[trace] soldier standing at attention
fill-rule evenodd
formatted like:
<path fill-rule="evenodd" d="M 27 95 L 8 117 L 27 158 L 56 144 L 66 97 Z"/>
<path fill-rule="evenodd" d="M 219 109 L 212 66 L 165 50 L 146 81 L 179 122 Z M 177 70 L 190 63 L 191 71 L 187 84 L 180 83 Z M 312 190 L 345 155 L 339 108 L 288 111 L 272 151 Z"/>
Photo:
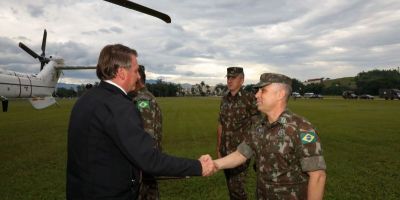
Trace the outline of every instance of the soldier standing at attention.
<path fill-rule="evenodd" d="M 144 129 L 155 141 L 154 148 L 162 150 L 161 144 L 162 136 L 162 116 L 161 111 L 159 107 L 153 94 L 146 88 L 145 81 L 146 81 L 145 68 L 143 65 L 139 65 L 139 69 L 138 71 L 141 78 L 137 83 L 136 86 L 137 89 L 131 95 L 135 104 L 140 112 L 142 118 Z M 142 183 L 139 190 L 139 200 L 156 200 L 160 199 L 159 196 L 158 184 L 154 177 L 148 174 L 144 173 L 142 179 Z"/>
<path fill-rule="evenodd" d="M 242 87 L 244 80 L 244 75 L 243 68 L 239 67 L 229 67 L 227 70 L 227 83 L 228 91 L 222 98 L 219 115 L 217 133 L 217 147 L 218 157 L 225 156 L 235 151 L 237 147 L 244 139 L 245 134 L 248 130 L 251 123 L 251 116 L 258 114 L 254 95 L 242 89 Z M 245 190 L 245 179 L 247 175 L 247 171 L 250 161 L 250 159 L 243 164 L 235 168 L 224 170 L 226 180 L 230 198 L 232 200 L 239 200 L 248 199 Z"/>
<path fill-rule="evenodd" d="M 298 199 L 319 200 L 323 198 L 324 189 L 326 178 L 326 166 L 322 152 L 321 144 L 317 132 L 311 124 L 306 119 L 287 110 L 287 103 L 291 90 L 291 79 L 284 75 L 269 73 L 265 73 L 260 76 L 260 81 L 255 87 L 259 89 L 256 95 L 258 110 L 267 116 L 257 116 L 252 119 L 251 131 L 243 143 L 240 144 L 235 152 L 223 158 L 214 161 L 218 169 L 232 168 L 243 163 L 254 155 L 257 166 L 257 199 Z"/>

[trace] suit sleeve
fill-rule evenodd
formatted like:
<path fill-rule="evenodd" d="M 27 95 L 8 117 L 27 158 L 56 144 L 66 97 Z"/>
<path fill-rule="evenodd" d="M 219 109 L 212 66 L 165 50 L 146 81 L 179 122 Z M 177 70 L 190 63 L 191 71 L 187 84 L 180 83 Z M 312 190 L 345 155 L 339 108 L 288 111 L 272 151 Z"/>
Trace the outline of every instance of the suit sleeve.
<path fill-rule="evenodd" d="M 175 157 L 164 154 L 153 148 L 153 139 L 143 130 L 139 113 L 130 101 L 120 101 L 117 103 L 113 102 L 106 105 L 109 111 L 109 115 L 105 125 L 106 131 L 125 156 L 137 167 L 153 175 L 176 176 L 200 176 L 202 173 L 201 163 L 197 160 Z"/>

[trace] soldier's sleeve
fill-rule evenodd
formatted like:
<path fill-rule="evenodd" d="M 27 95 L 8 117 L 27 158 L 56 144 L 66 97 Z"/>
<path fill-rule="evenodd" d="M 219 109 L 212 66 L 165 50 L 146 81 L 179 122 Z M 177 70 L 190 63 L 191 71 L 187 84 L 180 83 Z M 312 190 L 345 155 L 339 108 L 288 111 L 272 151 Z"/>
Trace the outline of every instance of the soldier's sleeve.
<path fill-rule="evenodd" d="M 249 111 L 251 115 L 252 116 L 257 115 L 259 112 L 257 108 L 257 101 L 255 97 L 255 94 L 254 96 L 251 92 L 249 98 Z"/>
<path fill-rule="evenodd" d="M 218 120 L 219 124 L 222 124 L 222 120 L 221 116 L 222 112 L 221 114 L 222 110 L 223 98 L 220 103 L 220 109 L 218 117 Z"/>
<path fill-rule="evenodd" d="M 160 108 L 158 104 L 155 101 L 155 118 L 158 124 L 156 128 L 155 128 L 157 132 L 161 134 L 162 132 L 162 113 Z"/>
<path fill-rule="evenodd" d="M 154 103 L 155 109 L 154 107 L 155 113 L 154 112 L 155 118 L 154 128 L 155 134 L 155 138 L 157 142 L 158 146 L 161 151 L 162 147 L 161 149 L 162 133 L 162 115 L 161 110 L 159 106 L 155 100 L 154 99 Z"/>
<path fill-rule="evenodd" d="M 148 132 L 154 139 L 154 132 L 155 134 L 154 125 L 154 115 L 153 117 L 154 109 L 154 104 L 151 100 L 143 98 L 139 99 L 137 99 L 137 107 L 140 112 L 141 116 L 143 120 L 143 126 L 146 132 Z"/>
<path fill-rule="evenodd" d="M 253 151 L 251 147 L 244 141 L 237 147 L 238 152 L 244 156 L 248 159 L 250 159 L 253 155 Z"/>
<path fill-rule="evenodd" d="M 320 140 L 316 130 L 312 126 L 309 122 L 305 121 L 299 125 L 297 137 L 295 142 L 298 148 L 297 149 L 298 154 L 300 157 L 301 166 L 303 171 L 307 172 L 308 171 L 325 170 L 326 166 L 324 158 L 322 154 L 323 153 Z"/>
<path fill-rule="evenodd" d="M 256 145 L 252 142 L 256 139 L 254 138 L 253 137 L 253 132 L 259 119 L 257 116 L 253 116 L 251 119 L 251 125 L 246 133 L 245 133 L 243 142 L 238 145 L 237 149 L 239 153 L 240 153 L 248 159 L 250 159 L 254 154 L 253 148 L 257 148 L 253 146 Z"/>

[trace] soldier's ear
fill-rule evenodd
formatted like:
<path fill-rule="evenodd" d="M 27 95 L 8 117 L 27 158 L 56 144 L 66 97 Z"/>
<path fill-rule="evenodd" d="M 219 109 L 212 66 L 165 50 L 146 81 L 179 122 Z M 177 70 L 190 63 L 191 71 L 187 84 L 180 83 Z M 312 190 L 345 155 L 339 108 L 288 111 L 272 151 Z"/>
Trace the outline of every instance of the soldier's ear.
<path fill-rule="evenodd" d="M 277 94 L 279 99 L 286 99 L 286 92 L 285 91 L 280 89 L 280 91 L 279 89 Z"/>

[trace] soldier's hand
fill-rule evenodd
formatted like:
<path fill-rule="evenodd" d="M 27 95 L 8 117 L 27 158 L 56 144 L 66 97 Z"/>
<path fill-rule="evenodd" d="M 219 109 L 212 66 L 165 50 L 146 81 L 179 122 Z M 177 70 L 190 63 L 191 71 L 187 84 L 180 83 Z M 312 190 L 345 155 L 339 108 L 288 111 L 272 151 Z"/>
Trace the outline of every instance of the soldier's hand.
<path fill-rule="evenodd" d="M 217 169 L 210 155 L 206 154 L 208 155 L 202 155 L 199 159 L 200 163 L 201 161 L 202 169 L 202 176 L 210 176 L 216 172 L 217 170 Z"/>

